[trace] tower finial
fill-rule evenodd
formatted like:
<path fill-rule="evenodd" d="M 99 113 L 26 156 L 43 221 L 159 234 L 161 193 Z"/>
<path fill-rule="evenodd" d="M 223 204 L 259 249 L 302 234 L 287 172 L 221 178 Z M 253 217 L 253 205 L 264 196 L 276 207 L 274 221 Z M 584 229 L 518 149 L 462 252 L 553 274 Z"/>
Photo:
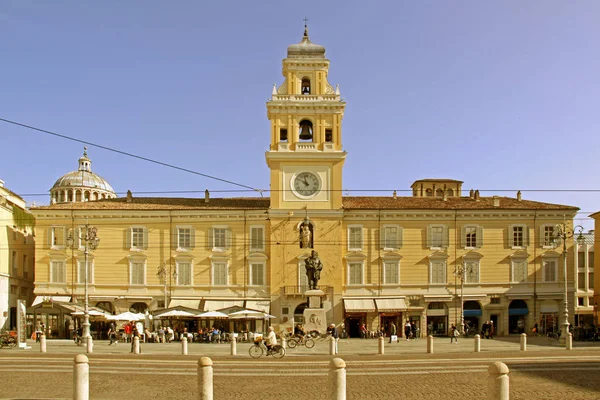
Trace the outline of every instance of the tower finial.
<path fill-rule="evenodd" d="M 84 151 L 83 156 L 86 157 L 87 157 L 87 148 L 88 147 L 84 146 Z"/>
<path fill-rule="evenodd" d="M 308 20 L 306 17 L 303 19 L 304 23 L 304 37 L 307 38 L 308 38 L 308 31 L 307 24 Z"/>

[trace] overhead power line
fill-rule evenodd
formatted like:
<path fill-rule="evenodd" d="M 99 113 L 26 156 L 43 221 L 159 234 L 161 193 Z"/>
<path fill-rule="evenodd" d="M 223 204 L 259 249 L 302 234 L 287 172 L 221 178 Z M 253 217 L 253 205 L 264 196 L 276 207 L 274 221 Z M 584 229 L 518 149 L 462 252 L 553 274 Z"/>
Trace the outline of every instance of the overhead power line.
<path fill-rule="evenodd" d="M 262 193 L 263 189 L 257 189 L 250 186 L 217 177 L 167 163 L 112 148 L 79 139 L 32 126 L 6 119 L 0 118 L 1 121 L 18 126 L 37 131 L 65 139 L 77 142 L 127 156 L 174 169 L 186 172 L 207 178 L 252 190 L 257 192 Z"/>

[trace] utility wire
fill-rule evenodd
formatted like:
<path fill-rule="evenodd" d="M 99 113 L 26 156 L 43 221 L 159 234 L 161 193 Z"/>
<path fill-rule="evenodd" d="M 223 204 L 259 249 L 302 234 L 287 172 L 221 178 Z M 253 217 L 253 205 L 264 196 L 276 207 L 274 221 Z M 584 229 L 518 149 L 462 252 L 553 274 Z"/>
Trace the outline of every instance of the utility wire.
<path fill-rule="evenodd" d="M 205 174 L 192 170 L 156 160 L 112 148 L 64 135 L 39 128 L 3 118 L 0 118 L 0 121 L 37 131 L 65 139 L 77 142 L 106 150 L 131 157 L 178 170 L 190 173 L 229 184 L 246 188 L 258 192 L 262 194 L 263 190 L 254 188 L 246 185 Z"/>

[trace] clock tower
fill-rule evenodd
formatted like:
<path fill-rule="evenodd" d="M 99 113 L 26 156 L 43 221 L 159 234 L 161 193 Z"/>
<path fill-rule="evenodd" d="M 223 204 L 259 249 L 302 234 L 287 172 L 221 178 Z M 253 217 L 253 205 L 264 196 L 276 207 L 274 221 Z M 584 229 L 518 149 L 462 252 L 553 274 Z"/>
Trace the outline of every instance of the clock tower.
<path fill-rule="evenodd" d="M 271 133 L 270 147 L 266 154 L 266 160 L 270 170 L 270 191 L 271 209 L 309 209 L 336 210 L 342 207 L 342 169 L 346 154 L 342 149 L 341 127 L 345 104 L 340 97 L 339 88 L 334 89 L 327 80 L 329 60 L 325 58 L 325 48 L 309 41 L 308 30 L 305 24 L 304 34 L 301 42 L 288 47 L 282 70 L 284 81 L 280 86 L 274 85 L 271 99 L 267 103 L 267 111 Z"/>

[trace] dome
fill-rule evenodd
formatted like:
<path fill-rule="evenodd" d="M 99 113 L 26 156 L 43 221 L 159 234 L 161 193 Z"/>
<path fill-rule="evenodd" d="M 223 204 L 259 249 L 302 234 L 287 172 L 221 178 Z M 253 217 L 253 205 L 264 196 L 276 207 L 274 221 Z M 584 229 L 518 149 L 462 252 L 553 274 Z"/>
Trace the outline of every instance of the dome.
<path fill-rule="evenodd" d="M 79 160 L 79 167 L 77 171 L 72 171 L 64 175 L 58 179 L 50 190 L 51 204 L 78 201 L 86 201 L 117 197 L 111 185 L 104 179 L 91 171 L 91 161 L 87 156 L 87 149 L 84 147 L 84 154 Z"/>
<path fill-rule="evenodd" d="M 308 36 L 308 29 L 305 24 L 305 28 L 303 38 L 301 42 L 297 44 L 289 45 L 287 51 L 287 58 L 318 58 L 325 59 L 325 49 L 323 46 L 315 44 L 311 42 Z"/>

